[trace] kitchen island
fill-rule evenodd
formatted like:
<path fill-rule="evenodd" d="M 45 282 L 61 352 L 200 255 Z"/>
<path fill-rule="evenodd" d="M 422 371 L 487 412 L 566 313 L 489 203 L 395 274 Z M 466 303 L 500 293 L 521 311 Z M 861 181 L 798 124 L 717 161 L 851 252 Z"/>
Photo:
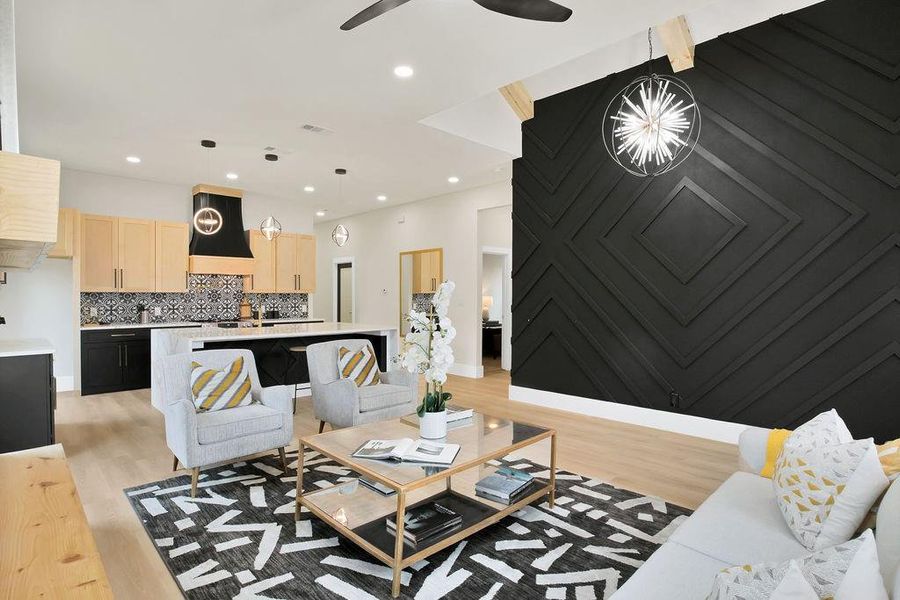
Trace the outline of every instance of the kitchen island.
<path fill-rule="evenodd" d="M 397 355 L 399 342 L 397 327 L 377 326 L 351 323 L 319 322 L 262 327 L 219 328 L 212 326 L 188 329 L 154 329 L 151 333 L 151 399 L 152 405 L 160 411 L 164 411 L 163 400 L 160 396 L 158 381 L 159 360 L 166 356 L 212 349 L 247 349 L 253 351 L 262 386 L 282 385 L 297 386 L 300 390 L 308 389 L 309 377 L 305 356 L 301 349 L 310 344 L 341 339 L 368 339 L 372 344 L 381 370 L 386 371 L 391 368 L 392 358 Z"/>

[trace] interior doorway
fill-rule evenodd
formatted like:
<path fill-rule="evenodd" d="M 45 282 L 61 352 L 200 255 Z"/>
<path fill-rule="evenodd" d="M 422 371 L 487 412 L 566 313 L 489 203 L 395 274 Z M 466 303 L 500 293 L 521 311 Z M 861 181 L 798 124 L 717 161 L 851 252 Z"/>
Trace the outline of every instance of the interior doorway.
<path fill-rule="evenodd" d="M 484 374 L 500 370 L 511 370 L 511 251 L 505 248 L 483 247 L 481 271 L 482 310 L 481 329 L 482 365 Z"/>
<path fill-rule="evenodd" d="M 355 322 L 355 273 L 353 258 L 339 258 L 334 260 L 333 295 L 334 299 L 333 310 L 333 318 L 334 322 L 349 323 Z"/>

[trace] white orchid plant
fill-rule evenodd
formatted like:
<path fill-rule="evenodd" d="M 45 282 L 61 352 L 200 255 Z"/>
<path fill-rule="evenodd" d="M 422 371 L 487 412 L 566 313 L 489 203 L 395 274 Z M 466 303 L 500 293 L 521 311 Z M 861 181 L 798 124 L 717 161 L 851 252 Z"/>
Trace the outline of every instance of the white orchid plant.
<path fill-rule="evenodd" d="M 451 394 L 442 390 L 447 378 L 447 372 L 454 362 L 454 357 L 451 344 L 457 334 L 448 316 L 451 297 L 456 285 L 450 280 L 441 284 L 432 298 L 430 308 L 427 312 L 412 310 L 404 317 L 409 325 L 409 330 L 404 339 L 404 348 L 398 358 L 399 364 L 411 373 L 425 374 L 426 383 L 426 393 L 418 410 L 420 418 L 427 412 L 432 413 L 445 411 L 447 402 L 452 398 Z"/>

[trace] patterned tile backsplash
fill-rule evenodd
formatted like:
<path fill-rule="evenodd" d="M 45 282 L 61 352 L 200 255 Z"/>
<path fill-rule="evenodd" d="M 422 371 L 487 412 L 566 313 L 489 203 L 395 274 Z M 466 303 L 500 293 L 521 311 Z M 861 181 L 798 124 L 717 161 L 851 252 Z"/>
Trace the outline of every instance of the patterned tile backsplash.
<path fill-rule="evenodd" d="M 412 295 L 412 308 L 419 312 L 426 312 L 430 309 L 431 303 L 434 293 L 417 293 Z"/>
<path fill-rule="evenodd" d="M 205 321 L 214 320 L 231 320 L 239 318 L 239 306 L 245 295 L 243 291 L 243 280 L 241 276 L 191 274 L 188 289 L 186 293 L 160 293 L 86 292 L 81 294 L 81 323 L 92 320 L 90 310 L 96 308 L 98 321 L 105 323 L 135 323 L 139 321 L 137 307 L 143 304 L 150 312 L 151 322 Z M 245 294 L 253 310 L 261 304 L 268 310 L 279 310 L 281 318 L 308 318 L 308 294 Z M 160 308 L 161 315 L 155 315 L 155 308 Z"/>

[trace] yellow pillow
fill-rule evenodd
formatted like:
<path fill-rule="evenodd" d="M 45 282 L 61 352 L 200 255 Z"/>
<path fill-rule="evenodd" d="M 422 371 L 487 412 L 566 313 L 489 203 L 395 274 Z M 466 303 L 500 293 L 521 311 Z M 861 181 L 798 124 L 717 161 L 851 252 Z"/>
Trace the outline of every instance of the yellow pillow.
<path fill-rule="evenodd" d="M 791 430 L 781 429 L 772 429 L 769 434 L 767 443 L 765 464 L 760 473 L 761 476 L 771 479 L 773 475 L 776 461 L 781 452 L 785 442 L 792 432 Z"/>
<path fill-rule="evenodd" d="M 900 437 L 877 447 L 878 455 L 886 476 L 890 479 L 893 480 L 900 476 Z"/>

